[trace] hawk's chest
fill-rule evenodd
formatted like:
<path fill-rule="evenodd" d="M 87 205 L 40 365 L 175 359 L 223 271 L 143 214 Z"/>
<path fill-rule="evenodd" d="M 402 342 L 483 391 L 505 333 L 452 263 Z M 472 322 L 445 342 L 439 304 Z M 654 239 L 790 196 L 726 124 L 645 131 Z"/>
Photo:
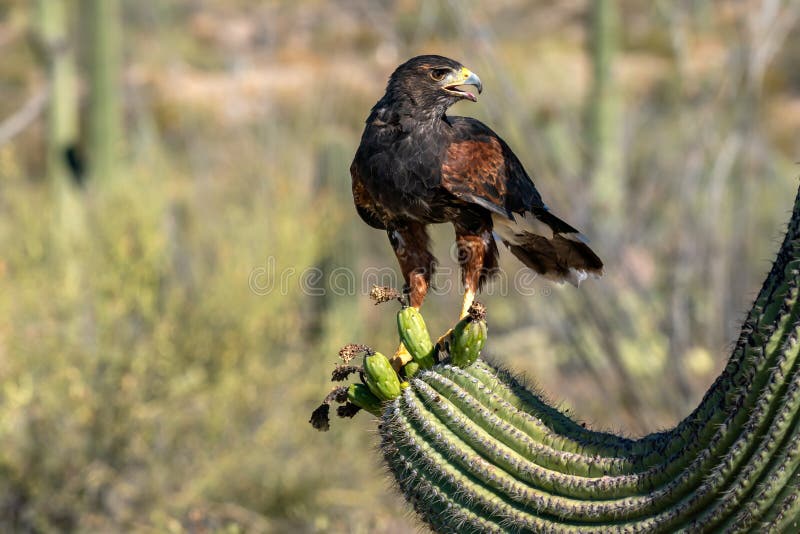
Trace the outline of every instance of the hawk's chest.
<path fill-rule="evenodd" d="M 429 212 L 441 193 L 441 170 L 444 154 L 445 138 L 435 129 L 406 132 L 397 129 L 380 131 L 377 127 L 373 141 L 366 146 L 364 177 L 369 192 L 385 209 L 398 213 L 403 212 L 416 219 L 416 211 Z"/>

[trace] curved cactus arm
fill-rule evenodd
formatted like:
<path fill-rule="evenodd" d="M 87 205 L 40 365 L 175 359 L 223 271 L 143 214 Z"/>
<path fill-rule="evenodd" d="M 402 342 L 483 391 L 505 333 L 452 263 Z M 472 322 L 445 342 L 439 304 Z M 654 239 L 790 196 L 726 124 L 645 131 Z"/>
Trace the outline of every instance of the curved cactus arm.
<path fill-rule="evenodd" d="M 507 370 L 481 360 L 464 369 L 443 364 L 419 372 L 399 397 L 386 405 L 381 424 L 382 452 L 403 493 L 426 523 L 441 532 L 797 532 L 800 524 L 800 273 L 800 196 L 799 192 L 783 244 L 743 327 L 728 363 L 696 409 L 673 429 L 634 440 L 586 429 L 521 385 Z"/>

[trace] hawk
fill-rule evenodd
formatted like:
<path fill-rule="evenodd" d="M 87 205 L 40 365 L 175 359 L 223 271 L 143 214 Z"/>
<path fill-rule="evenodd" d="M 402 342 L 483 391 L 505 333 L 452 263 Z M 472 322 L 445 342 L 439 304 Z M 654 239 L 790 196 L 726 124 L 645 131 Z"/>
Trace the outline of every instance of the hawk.
<path fill-rule="evenodd" d="M 401 268 L 410 305 L 420 308 L 428 290 L 437 261 L 430 250 L 427 224 L 453 223 L 465 295 L 461 315 L 465 316 L 477 293 L 498 268 L 497 236 L 522 263 L 547 278 L 576 285 L 590 275 L 601 276 L 604 264 L 582 239 L 576 229 L 550 212 L 519 160 L 505 142 L 485 124 L 473 118 L 446 115 L 448 108 L 460 100 L 478 101 L 473 91 L 481 93 L 482 85 L 478 76 L 455 60 L 436 55 L 425 55 L 412 58 L 398 67 L 390 77 L 384 95 L 372 108 L 351 167 L 353 197 L 358 214 L 369 226 L 386 231 Z"/>

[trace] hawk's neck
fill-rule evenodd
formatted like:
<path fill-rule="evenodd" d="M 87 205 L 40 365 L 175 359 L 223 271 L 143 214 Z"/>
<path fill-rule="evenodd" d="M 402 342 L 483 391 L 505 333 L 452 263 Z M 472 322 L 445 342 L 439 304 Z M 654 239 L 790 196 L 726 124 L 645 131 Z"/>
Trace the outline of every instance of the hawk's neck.
<path fill-rule="evenodd" d="M 390 125 L 400 124 L 404 130 L 410 133 L 416 130 L 435 130 L 451 126 L 446 114 L 447 106 L 424 107 L 417 104 L 411 96 L 405 95 L 400 96 L 387 94 L 374 105 L 367 122 L 377 125 L 385 124 Z"/>

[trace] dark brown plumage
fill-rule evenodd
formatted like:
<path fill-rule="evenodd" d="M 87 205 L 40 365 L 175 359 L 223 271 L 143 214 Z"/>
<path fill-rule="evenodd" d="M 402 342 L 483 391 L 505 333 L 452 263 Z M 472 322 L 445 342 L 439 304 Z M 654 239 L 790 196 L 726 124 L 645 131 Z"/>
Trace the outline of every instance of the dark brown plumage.
<path fill-rule="evenodd" d="M 351 168 L 354 201 L 359 215 L 370 226 L 386 230 L 401 267 L 412 306 L 421 306 L 437 261 L 430 252 L 426 225 L 449 222 L 454 225 L 465 290 L 464 314 L 475 294 L 496 269 L 498 252 L 493 234 L 498 235 L 514 255 L 530 268 L 550 279 L 577 284 L 587 276 L 602 274 L 603 263 L 582 240 L 576 229 L 550 213 L 518 159 L 504 141 L 487 126 L 472 118 L 446 116 L 447 108 L 461 99 L 477 100 L 470 87 L 482 90 L 480 79 L 456 61 L 440 56 L 430 55 L 416 57 L 399 66 L 390 77 L 385 94 L 372 108 Z"/>

